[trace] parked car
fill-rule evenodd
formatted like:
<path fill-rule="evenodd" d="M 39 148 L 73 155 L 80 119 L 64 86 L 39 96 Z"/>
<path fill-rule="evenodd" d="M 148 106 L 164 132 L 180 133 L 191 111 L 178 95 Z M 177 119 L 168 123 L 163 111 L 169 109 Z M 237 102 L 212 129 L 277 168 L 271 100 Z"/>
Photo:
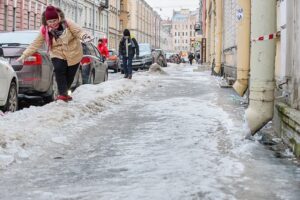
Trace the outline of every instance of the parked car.
<path fill-rule="evenodd" d="M 139 57 L 134 58 L 133 61 L 133 66 L 140 66 L 138 67 L 142 69 L 146 68 L 146 69 L 150 67 L 151 66 L 153 62 L 153 58 L 151 52 L 151 45 L 148 43 L 140 43 L 139 46 Z"/>
<path fill-rule="evenodd" d="M 79 81 L 80 79 L 80 73 L 82 77 L 82 83 L 82 84 L 98 84 L 100 83 L 108 80 L 108 66 L 106 62 L 104 62 L 104 58 L 101 55 L 96 47 L 91 43 L 82 43 L 83 49 L 83 53 L 84 55 L 82 60 L 81 61 L 79 69 Z M 79 86 L 81 83 L 78 83 Z"/>
<path fill-rule="evenodd" d="M 13 112 L 17 110 L 18 106 L 18 80 L 17 75 L 16 73 L 8 62 L 1 59 L 1 57 L 4 55 L 0 47 L 0 109 L 4 112 L 8 111 Z"/>
<path fill-rule="evenodd" d="M 155 58 L 153 58 L 154 62 L 155 62 L 161 66 L 163 67 L 167 67 L 167 64 L 166 55 L 162 49 L 156 49 L 152 50 L 155 52 Z"/>
<path fill-rule="evenodd" d="M 54 73 L 53 72 L 53 65 L 47 52 L 47 48 L 45 44 L 35 53 L 27 58 L 23 63 L 16 61 L 21 55 L 28 45 L 36 38 L 40 31 L 16 31 L 14 32 L 10 32 L 0 33 L 0 47 L 2 50 L 4 58 L 8 59 L 13 68 L 17 73 L 19 84 L 19 98 L 31 99 L 36 98 L 42 99 L 46 102 L 50 102 L 54 100 L 57 95 L 57 86 Z M 83 43 L 84 53 L 83 61 L 90 60 L 89 64 L 82 61 L 71 88 L 74 89 L 82 84 L 89 83 L 98 83 L 107 80 L 107 64 L 104 64 L 101 56 L 96 47 L 90 43 Z"/>
<path fill-rule="evenodd" d="M 38 35 L 39 31 L 17 31 L 13 32 L 8 32 L 0 33 L 0 47 L 3 51 L 4 57 L 8 59 L 13 68 L 16 72 L 18 77 L 19 85 L 19 97 L 24 98 L 41 98 L 47 101 L 52 101 L 55 97 L 55 87 L 53 87 L 55 80 L 53 73 L 53 66 L 47 53 L 46 45 L 43 45 L 37 52 L 30 56 L 22 63 L 15 60 L 20 57 L 22 53 L 26 48 Z"/>
<path fill-rule="evenodd" d="M 166 58 L 167 62 L 172 62 L 172 56 L 175 54 L 171 53 L 167 52 L 169 53 L 166 53 Z"/>
<path fill-rule="evenodd" d="M 106 61 L 108 65 L 108 69 L 110 69 L 114 70 L 115 73 L 118 72 L 119 68 L 120 60 L 118 56 L 116 51 L 114 50 L 109 50 L 109 56 Z"/>
<path fill-rule="evenodd" d="M 146 43 L 140 43 L 139 46 L 139 56 L 135 56 L 133 59 L 132 64 L 132 69 L 137 71 L 140 67 L 140 69 L 149 68 L 150 66 L 153 62 L 153 58 L 151 52 L 151 48 L 150 44 Z M 120 60 L 120 64 L 119 66 L 121 73 L 124 73 L 122 60 Z"/>

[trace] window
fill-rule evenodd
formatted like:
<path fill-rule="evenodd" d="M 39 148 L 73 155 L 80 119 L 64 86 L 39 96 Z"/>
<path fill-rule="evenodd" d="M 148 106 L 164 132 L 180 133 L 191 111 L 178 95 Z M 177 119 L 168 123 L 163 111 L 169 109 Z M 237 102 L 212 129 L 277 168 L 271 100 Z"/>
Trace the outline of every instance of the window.
<path fill-rule="evenodd" d="M 175 36 L 177 36 L 177 32 L 175 32 Z"/>

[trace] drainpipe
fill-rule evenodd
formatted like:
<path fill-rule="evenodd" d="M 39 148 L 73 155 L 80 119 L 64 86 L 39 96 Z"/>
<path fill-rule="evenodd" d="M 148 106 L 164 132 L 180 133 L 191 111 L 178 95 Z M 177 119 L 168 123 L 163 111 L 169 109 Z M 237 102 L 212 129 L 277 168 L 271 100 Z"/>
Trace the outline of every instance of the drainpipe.
<path fill-rule="evenodd" d="M 92 16 L 93 20 L 92 29 L 93 37 L 95 37 L 95 4 L 96 4 L 95 0 L 93 2 L 93 15 Z"/>
<path fill-rule="evenodd" d="M 211 25 L 210 23 L 211 28 L 211 32 L 210 37 L 211 37 L 210 44 L 210 56 L 211 64 L 212 64 L 214 60 L 215 46 L 215 4 L 214 0 L 212 0 L 211 3 L 212 4 L 211 9 Z"/>
<path fill-rule="evenodd" d="M 250 85 L 250 103 L 248 108 L 246 111 L 246 118 L 252 135 L 253 135 L 272 119 L 273 115 L 274 101 L 274 85 L 275 87 L 274 79 L 275 57 L 275 40 L 265 40 L 267 41 L 253 42 L 251 48 L 251 61 L 250 66 L 251 70 Z M 251 37 L 254 38 L 276 32 L 276 0 L 252 0 L 251 29 L 252 34 Z"/>
<path fill-rule="evenodd" d="M 223 7 L 223 0 L 216 0 L 216 36 L 215 45 L 216 45 L 215 49 L 216 65 L 214 69 L 214 71 L 218 74 L 220 73 L 221 69 L 221 64 L 222 46 L 222 33 L 223 25 L 222 21 L 223 15 L 222 11 Z"/>
<path fill-rule="evenodd" d="M 13 5 L 13 26 L 12 31 L 16 31 L 16 19 L 17 15 L 16 17 L 17 12 L 16 14 L 17 4 L 17 0 L 14 0 Z"/>
<path fill-rule="evenodd" d="M 211 25 L 209 13 L 210 9 L 211 0 L 207 0 L 206 5 L 206 32 L 206 59 L 208 63 L 210 60 L 210 33 L 211 29 L 210 31 L 211 26 L 210 28 Z"/>
<path fill-rule="evenodd" d="M 239 0 L 238 3 L 239 6 L 238 13 L 237 42 L 237 79 L 234 84 L 233 87 L 236 92 L 241 96 L 245 95 L 246 90 L 248 87 L 249 73 L 250 65 L 250 41 L 251 11 L 251 2 L 248 0 Z"/>

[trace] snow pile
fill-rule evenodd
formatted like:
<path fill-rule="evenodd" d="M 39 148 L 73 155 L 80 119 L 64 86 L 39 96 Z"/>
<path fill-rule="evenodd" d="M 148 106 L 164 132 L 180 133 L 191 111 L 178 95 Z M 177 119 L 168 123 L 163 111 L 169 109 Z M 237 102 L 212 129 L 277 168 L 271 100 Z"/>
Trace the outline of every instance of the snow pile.
<path fill-rule="evenodd" d="M 69 144 L 69 139 L 77 133 L 84 129 L 89 122 L 92 123 L 91 118 L 110 106 L 119 102 L 126 96 L 130 94 L 144 89 L 154 82 L 155 77 L 145 73 L 136 73 L 133 80 L 123 79 L 109 81 L 96 85 L 84 85 L 76 89 L 73 95 L 73 101 L 66 103 L 61 101 L 53 102 L 42 107 L 30 107 L 14 113 L 9 113 L 0 117 L 0 169 L 5 167 L 13 162 L 18 162 L 24 159 L 28 159 L 33 155 L 37 156 L 42 155 L 45 148 L 53 143 L 67 145 Z"/>
<path fill-rule="evenodd" d="M 159 64 L 155 63 L 151 65 L 149 69 L 149 73 L 152 74 L 159 74 L 166 75 L 167 74 L 162 68 Z"/>

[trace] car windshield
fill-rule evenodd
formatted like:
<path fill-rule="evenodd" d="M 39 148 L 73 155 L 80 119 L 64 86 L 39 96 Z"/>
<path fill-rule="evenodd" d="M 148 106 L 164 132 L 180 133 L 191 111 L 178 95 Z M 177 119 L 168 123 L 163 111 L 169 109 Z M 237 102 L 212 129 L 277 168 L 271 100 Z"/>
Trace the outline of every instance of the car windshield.
<path fill-rule="evenodd" d="M 14 44 L 18 43 L 19 44 L 28 44 L 32 43 L 33 40 L 37 37 L 38 33 L 39 32 L 7 32 L 5 33 L 0 33 L 0 44 L 14 43 Z"/>
<path fill-rule="evenodd" d="M 151 55 L 151 49 L 149 44 L 139 44 L 139 52 L 140 56 Z"/>
<path fill-rule="evenodd" d="M 170 58 L 173 54 L 169 53 L 167 53 L 166 56 L 166 58 Z"/>

